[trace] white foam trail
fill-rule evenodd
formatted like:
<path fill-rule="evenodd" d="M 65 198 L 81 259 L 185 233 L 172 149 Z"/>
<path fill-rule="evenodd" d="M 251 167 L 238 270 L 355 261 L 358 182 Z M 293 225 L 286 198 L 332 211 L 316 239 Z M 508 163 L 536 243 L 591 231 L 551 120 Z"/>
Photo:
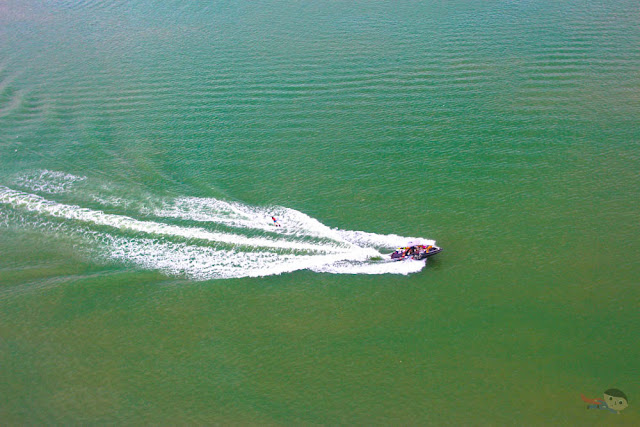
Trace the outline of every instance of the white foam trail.
<path fill-rule="evenodd" d="M 355 263 L 351 261 L 341 261 L 330 263 L 317 267 L 309 268 L 313 271 L 318 272 L 337 274 L 401 274 L 406 275 L 418 272 L 424 268 L 427 259 L 418 261 L 414 260 L 392 261 L 387 261 L 375 263 L 365 262 Z"/>
<path fill-rule="evenodd" d="M 16 184 L 33 191 L 51 194 L 62 193 L 70 191 L 73 186 L 78 182 L 86 180 L 86 177 L 81 177 L 61 172 L 47 170 L 45 169 L 24 173 L 18 176 L 15 180 Z"/>
<path fill-rule="evenodd" d="M 316 272 L 338 274 L 407 274 L 419 271 L 424 265 L 424 261 L 404 261 L 398 262 L 386 261 L 370 262 L 364 255 L 350 253 L 305 255 L 283 254 L 271 251 L 245 252 L 234 250 L 225 250 L 183 242 L 175 243 L 146 238 L 132 238 L 94 231 L 81 226 L 49 221 L 27 222 L 25 217 L 15 214 L 21 223 L 42 231 L 57 233 L 63 233 L 78 242 L 88 242 L 99 243 L 103 249 L 97 252 L 98 257 L 133 264 L 144 269 L 157 270 L 169 275 L 184 276 L 194 280 L 205 280 L 248 277 L 260 277 L 282 274 L 307 269 Z M 0 210 L 0 220 L 4 213 Z M 79 245 L 86 248 L 91 246 Z"/>
<path fill-rule="evenodd" d="M 219 250 L 208 247 L 202 247 L 181 243 L 168 243 L 145 239 L 110 238 L 111 249 L 108 256 L 114 259 L 132 262 L 145 268 L 161 270 L 169 274 L 185 275 L 193 279 L 205 280 L 223 278 L 258 277 L 281 274 L 306 269 L 321 272 L 351 273 L 346 265 L 355 259 L 364 262 L 364 257 L 345 254 L 313 255 L 298 256 L 291 254 L 279 254 L 272 252 L 244 252 Z M 375 267 L 368 272 L 370 274 L 381 274 L 389 271 Z M 362 272 L 366 272 L 366 268 L 364 264 L 357 268 Z M 411 264 L 390 262 L 384 264 Z"/>
<path fill-rule="evenodd" d="M 414 237 L 405 237 L 393 234 L 386 235 L 371 233 L 360 231 L 338 230 L 337 232 L 343 240 L 356 245 L 365 246 L 372 246 L 382 248 L 388 248 L 403 247 L 409 244 L 409 242 L 413 242 L 425 245 L 435 245 L 435 240 L 431 240 Z"/>
<path fill-rule="evenodd" d="M 183 198 L 162 202 L 162 206 L 152 212 L 157 216 L 221 224 L 239 230 L 248 229 L 272 232 L 275 238 L 257 237 L 213 231 L 204 228 L 179 226 L 156 221 L 142 221 L 128 216 L 111 214 L 48 200 L 38 195 L 23 192 L 0 186 L 0 204 L 10 207 L 8 213 L 0 209 L 0 226 L 18 223 L 22 226 L 32 226 L 41 230 L 71 234 L 98 245 L 100 256 L 120 262 L 129 262 L 146 269 L 155 269 L 171 275 L 181 275 L 197 280 L 267 276 L 307 269 L 316 272 L 338 274 L 408 274 L 420 271 L 427 261 L 392 261 L 382 256 L 378 249 L 402 246 L 415 239 L 396 235 L 382 235 L 368 232 L 333 229 L 298 211 L 282 207 L 254 207 L 235 202 L 201 198 Z M 118 198 L 118 205 L 127 205 L 131 202 L 138 209 L 149 209 L 139 203 Z M 140 237 L 118 235 L 118 231 L 131 231 L 148 235 Z M 277 228 L 271 224 L 271 215 L 276 216 L 283 225 Z M 115 231 L 96 230 L 94 226 L 109 226 Z M 159 206 L 157 200 L 149 200 L 151 206 Z M 433 240 L 421 240 L 425 244 L 435 244 Z"/>
<path fill-rule="evenodd" d="M 128 230 L 150 234 L 206 240 L 213 242 L 254 247 L 263 247 L 293 250 L 314 251 L 329 253 L 334 252 L 346 252 L 354 249 L 337 245 L 304 243 L 255 237 L 248 237 L 236 234 L 214 232 L 199 228 L 182 227 L 173 225 L 149 221 L 141 221 L 127 216 L 108 214 L 101 211 L 87 209 L 72 205 L 67 205 L 47 200 L 39 196 L 13 190 L 0 185 L 0 202 L 32 212 L 50 215 L 54 217 L 87 222 L 97 225 L 108 226 L 124 230 Z M 379 254 L 375 251 L 367 250 L 371 257 Z"/>
<path fill-rule="evenodd" d="M 392 248 L 406 245 L 409 240 L 420 241 L 426 245 L 434 245 L 436 241 L 412 237 L 405 237 L 393 234 L 385 235 L 365 232 L 334 229 L 303 213 L 292 209 L 281 207 L 254 207 L 235 202 L 228 202 L 210 198 L 179 198 L 171 202 L 164 203 L 163 207 L 155 210 L 154 215 L 161 217 L 167 217 L 222 224 L 238 228 L 246 228 L 263 230 L 301 237 L 314 237 L 328 239 L 354 246 L 372 246 L 378 248 Z M 273 227 L 271 215 L 276 216 L 282 227 Z"/>
<path fill-rule="evenodd" d="M 256 229 L 290 235 L 302 235 L 309 237 L 327 238 L 345 243 L 337 232 L 314 219 L 296 210 L 280 207 L 258 207 L 245 205 L 237 202 L 228 202 L 210 198 L 182 197 L 169 202 L 165 202 L 162 207 L 154 211 L 155 216 L 167 217 L 222 224 L 234 227 Z M 277 228 L 273 226 L 271 216 L 275 216 L 282 226 Z"/>
<path fill-rule="evenodd" d="M 222 201 L 215 199 L 188 197 L 182 197 L 164 205 L 154 211 L 154 215 L 161 217 L 177 218 L 201 222 L 209 222 L 227 225 L 233 227 L 258 229 L 268 231 L 275 231 L 269 215 L 257 208 L 252 209 L 239 203 Z"/>

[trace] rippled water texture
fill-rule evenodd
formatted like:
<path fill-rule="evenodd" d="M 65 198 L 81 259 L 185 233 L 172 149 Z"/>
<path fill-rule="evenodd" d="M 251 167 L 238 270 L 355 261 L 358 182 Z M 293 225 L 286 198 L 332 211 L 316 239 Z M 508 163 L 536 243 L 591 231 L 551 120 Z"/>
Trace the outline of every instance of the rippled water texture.
<path fill-rule="evenodd" d="M 0 0 L 0 396 L 0 418 L 7 424 L 268 424 L 587 425 L 612 422 L 638 426 L 640 294 L 638 288 L 640 171 L 640 9 L 636 1 L 318 1 L 154 2 L 146 0 Z M 629 407 L 619 415 L 586 410 L 580 394 L 596 399 L 613 386 L 629 395 Z M 414 239 L 445 248 L 429 261 L 391 262 L 387 255 Z"/>

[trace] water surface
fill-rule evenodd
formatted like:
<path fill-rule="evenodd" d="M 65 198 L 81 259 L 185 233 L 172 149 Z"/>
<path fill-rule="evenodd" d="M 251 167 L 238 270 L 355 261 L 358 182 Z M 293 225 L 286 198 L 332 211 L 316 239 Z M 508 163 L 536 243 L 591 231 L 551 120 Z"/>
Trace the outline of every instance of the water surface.
<path fill-rule="evenodd" d="M 458 424 L 463 425 L 640 423 L 637 413 L 640 307 L 638 284 L 640 169 L 640 16 L 636 1 L 453 1 L 215 2 L 211 4 L 109 0 L 0 2 L 0 314 L 1 418 L 8 423 Z M 384 255 L 414 238 L 437 241 L 446 251 L 427 262 L 389 263 Z M 597 397 L 613 386 L 628 394 L 631 406 L 619 416 L 586 410 L 579 394 Z M 283 227 L 272 227 L 270 215 L 277 216 Z"/>

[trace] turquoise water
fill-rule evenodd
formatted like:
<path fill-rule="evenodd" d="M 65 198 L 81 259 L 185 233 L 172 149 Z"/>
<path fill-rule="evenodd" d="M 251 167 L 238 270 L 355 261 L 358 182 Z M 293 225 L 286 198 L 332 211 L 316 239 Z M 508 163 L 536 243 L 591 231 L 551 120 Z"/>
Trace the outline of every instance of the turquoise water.
<path fill-rule="evenodd" d="M 337 424 L 584 425 L 607 423 L 638 425 L 640 294 L 638 283 L 640 171 L 640 10 L 636 2 L 526 1 L 383 2 L 379 1 L 160 3 L 140 0 L 28 1 L 0 2 L 0 349 L 0 418 L 8 424 L 75 423 Z M 445 251 L 427 262 L 388 262 L 392 249 L 417 239 L 437 242 Z M 626 392 L 630 406 L 619 415 L 587 410 L 579 395 L 595 398 L 612 386 Z M 272 227 L 273 214 L 283 227 Z"/>

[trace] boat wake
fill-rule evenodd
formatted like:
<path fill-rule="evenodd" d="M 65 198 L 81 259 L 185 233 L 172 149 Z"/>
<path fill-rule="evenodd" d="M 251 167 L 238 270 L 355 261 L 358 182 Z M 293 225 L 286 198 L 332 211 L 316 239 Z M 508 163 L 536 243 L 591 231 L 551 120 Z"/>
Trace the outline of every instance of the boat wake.
<path fill-rule="evenodd" d="M 267 276 L 302 270 L 342 274 L 408 274 L 419 271 L 424 267 L 425 261 L 392 262 L 383 254 L 416 238 L 331 228 L 297 210 L 278 206 L 260 207 L 210 198 L 183 197 L 171 198 L 144 198 L 144 202 L 109 193 L 106 186 L 91 188 L 86 178 L 46 170 L 18 176 L 10 187 L 0 185 L 0 227 L 30 227 L 45 232 L 63 233 L 73 239 L 80 239 L 91 255 L 103 259 L 132 264 L 145 269 L 159 270 L 166 274 L 184 276 L 198 280 Z M 281 227 L 273 227 L 272 215 L 277 217 Z"/>

